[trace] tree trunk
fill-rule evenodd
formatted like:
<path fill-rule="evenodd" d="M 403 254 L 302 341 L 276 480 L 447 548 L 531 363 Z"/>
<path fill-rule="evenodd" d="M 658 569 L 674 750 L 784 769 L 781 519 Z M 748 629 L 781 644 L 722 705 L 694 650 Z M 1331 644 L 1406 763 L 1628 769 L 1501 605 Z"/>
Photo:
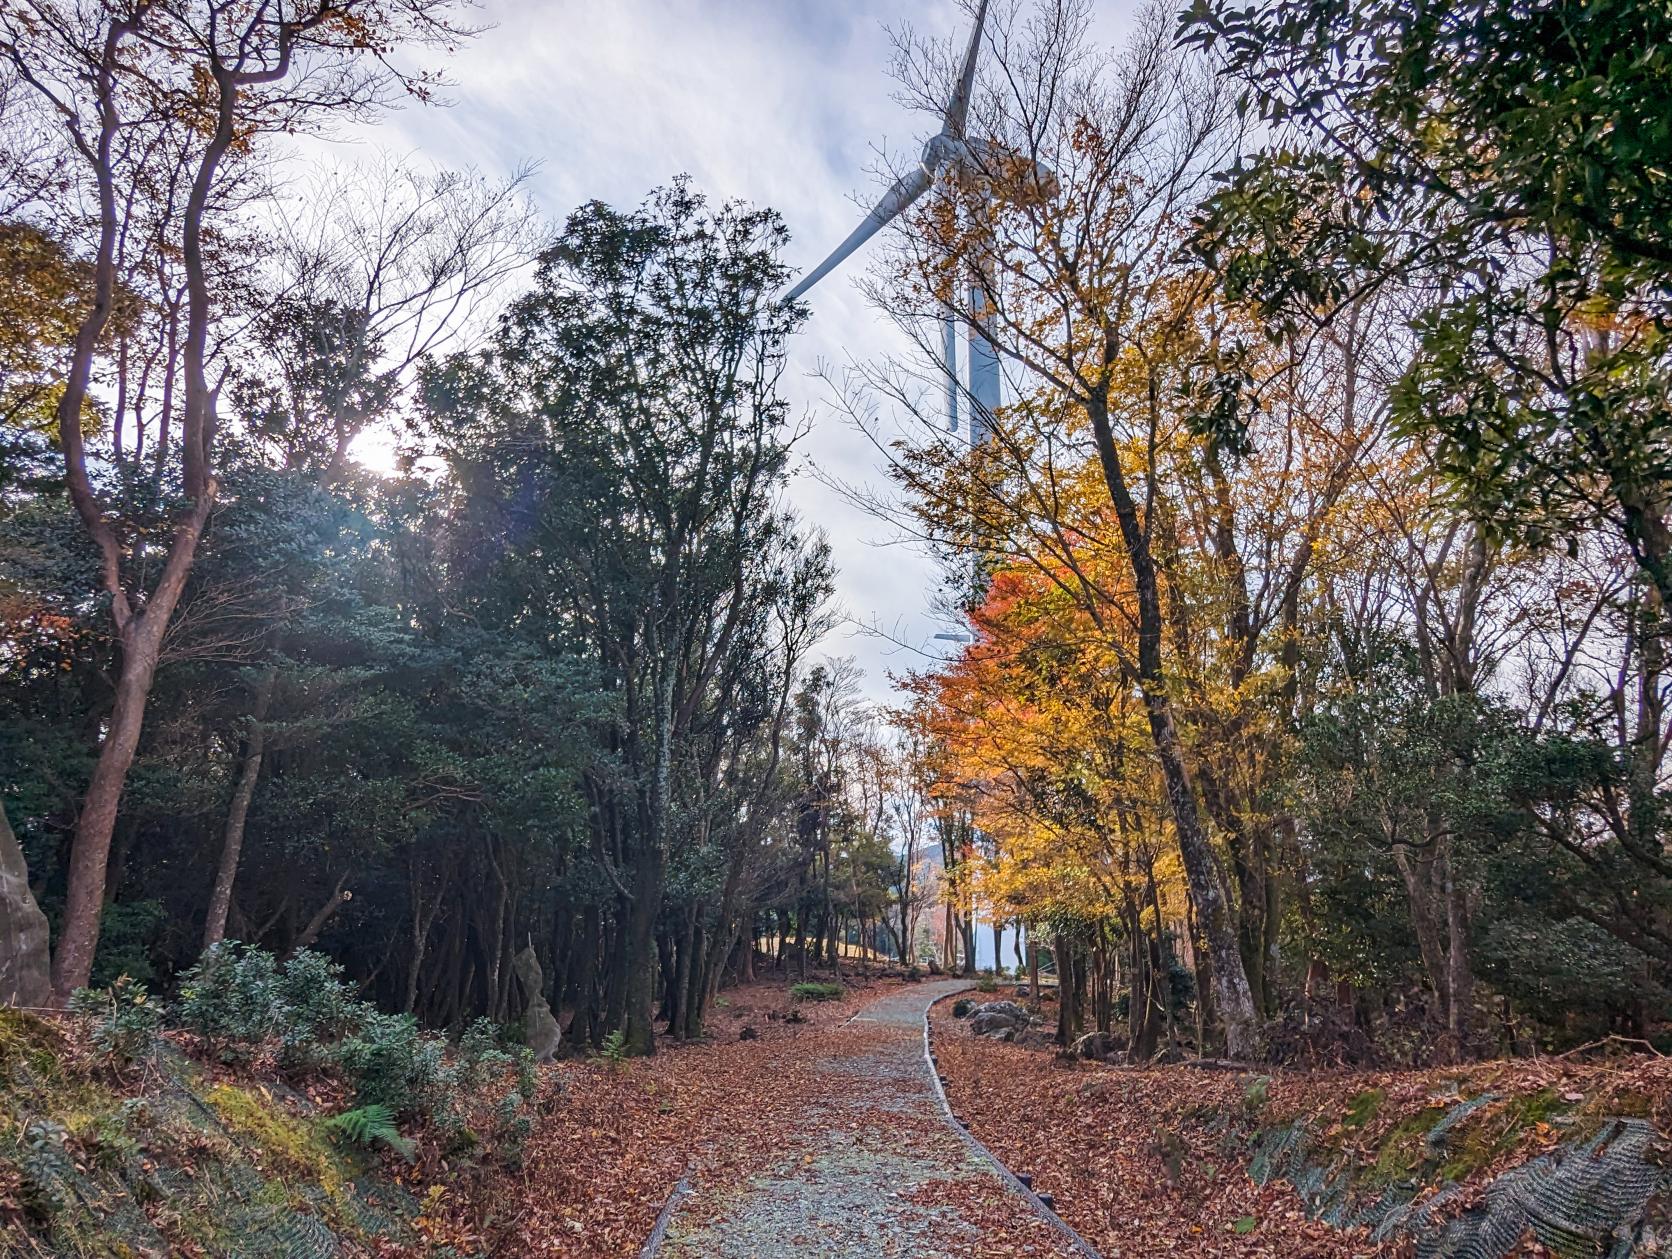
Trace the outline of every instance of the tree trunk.
<path fill-rule="evenodd" d="M 654 1023 L 657 965 L 656 929 L 662 891 L 662 854 L 659 846 L 651 844 L 640 855 L 635 878 L 634 894 L 628 910 L 625 949 L 624 1029 L 627 1052 L 638 1055 L 649 1055 L 655 1053 L 655 1030 Z"/>
<path fill-rule="evenodd" d="M 340 908 L 352 899 L 352 894 L 344 889 L 350 874 L 345 871 L 339 878 L 331 895 L 312 916 L 286 951 L 287 957 L 311 947 L 316 941 L 324 927 Z"/>
<path fill-rule="evenodd" d="M 1449 993 L 1448 1028 L 1457 1054 L 1462 1055 L 1467 1052 L 1472 1030 L 1473 975 L 1469 957 L 1467 894 L 1465 889 L 1456 877 L 1448 853 L 1445 876 L 1448 939 L 1447 966 Z"/>
<path fill-rule="evenodd" d="M 1444 907 L 1436 907 L 1433 880 L 1434 857 L 1414 853 L 1404 845 L 1396 845 L 1393 851 L 1394 860 L 1406 885 L 1408 904 L 1422 962 L 1438 1000 L 1440 1016 L 1449 1026 L 1451 1003 L 1450 970 L 1442 937 L 1439 915 Z"/>
<path fill-rule="evenodd" d="M 675 951 L 673 973 L 668 987 L 669 1011 L 669 1031 L 680 1041 L 686 1040 L 690 1026 L 689 996 L 691 988 L 692 953 L 695 946 L 695 905 L 691 904 L 686 907 L 680 936 L 674 941 Z"/>
<path fill-rule="evenodd" d="M 277 676 L 276 666 L 268 666 L 257 686 L 243 745 L 243 761 L 228 811 L 216 876 L 209 900 L 202 946 L 205 951 L 220 942 L 224 936 L 245 830 L 247 816 L 261 773 L 266 737 L 265 722 Z"/>
<path fill-rule="evenodd" d="M 1234 1058 L 1253 1058 L 1259 1050 L 1259 1025 L 1228 904 L 1187 769 L 1182 739 L 1176 728 L 1162 655 L 1163 621 L 1157 575 L 1146 528 L 1128 488 L 1105 405 L 1094 399 L 1087 405 L 1106 485 L 1114 505 L 1133 578 L 1138 608 L 1138 647 L 1137 678 L 1164 781 L 1191 896 L 1201 923 L 1211 961 L 1216 999 L 1225 1028 L 1227 1054 Z"/>
<path fill-rule="evenodd" d="M 135 755 L 158 662 L 162 633 L 184 586 L 186 573 L 170 556 L 170 568 L 179 568 L 175 582 L 162 581 L 143 611 L 130 616 L 121 635 L 122 657 L 114 706 L 82 806 L 71 847 L 65 909 L 53 963 L 53 987 L 58 1000 L 66 1003 L 71 992 L 88 984 L 98 941 L 110 850 L 120 799 Z M 173 549 L 195 551 L 198 532 L 207 508 L 193 511 L 181 529 Z"/>
<path fill-rule="evenodd" d="M 1201 822 L 1184 763 L 1182 748 L 1166 697 L 1160 692 L 1144 696 L 1194 905 L 1205 937 L 1212 971 L 1215 998 L 1225 1030 L 1227 1055 L 1232 1058 L 1253 1058 L 1259 1051 L 1259 1029 L 1252 995 L 1245 972 L 1237 936 L 1213 858 L 1211 846 Z"/>
<path fill-rule="evenodd" d="M 418 989 L 424 961 L 427 953 L 429 936 L 444 897 L 444 888 L 438 889 L 434 900 L 427 913 L 423 901 L 421 870 L 418 857 L 415 852 L 411 859 L 410 880 L 412 907 L 412 948 L 402 1008 L 404 1012 L 411 1014 L 416 1012 Z"/>

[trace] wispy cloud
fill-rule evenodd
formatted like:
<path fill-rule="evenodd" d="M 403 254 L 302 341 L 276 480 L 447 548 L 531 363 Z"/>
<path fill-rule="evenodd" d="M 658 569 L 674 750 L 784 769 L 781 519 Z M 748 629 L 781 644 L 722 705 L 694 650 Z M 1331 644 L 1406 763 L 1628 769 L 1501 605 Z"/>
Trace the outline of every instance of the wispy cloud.
<path fill-rule="evenodd" d="M 963 38 L 968 18 L 955 0 L 496 0 L 481 11 L 491 27 L 451 61 L 451 107 L 402 110 L 365 139 L 447 164 L 501 175 L 531 160 L 541 164 L 530 191 L 555 220 L 589 198 L 633 206 L 653 187 L 685 172 L 711 197 L 735 197 L 779 209 L 794 233 L 789 260 L 801 270 L 816 264 L 857 222 L 856 194 L 873 197 L 879 154 L 913 154 L 937 122 L 894 101 L 888 28 L 907 21 L 930 33 Z M 933 648 L 935 569 L 924 555 L 891 541 L 892 530 L 853 507 L 808 469 L 842 481 L 878 486 L 883 480 L 875 447 L 836 414 L 816 368 L 907 352 L 908 347 L 853 286 L 864 265 L 863 255 L 824 281 L 812 296 L 813 319 L 795 342 L 786 393 L 812 421 L 791 495 L 802 516 L 827 530 L 840 568 L 839 599 L 855 620 L 886 625 L 908 642 Z M 838 635 L 826 650 L 859 657 L 872 695 L 887 693 L 886 671 L 919 666 L 923 659 L 874 637 Z"/>

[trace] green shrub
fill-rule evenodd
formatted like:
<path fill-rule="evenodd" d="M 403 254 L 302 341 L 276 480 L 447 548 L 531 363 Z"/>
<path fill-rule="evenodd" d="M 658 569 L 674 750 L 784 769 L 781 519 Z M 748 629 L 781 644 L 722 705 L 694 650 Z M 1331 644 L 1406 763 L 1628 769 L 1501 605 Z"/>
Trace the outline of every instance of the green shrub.
<path fill-rule="evenodd" d="M 476 1020 L 466 1028 L 459 1041 L 458 1054 L 462 1081 L 468 1087 L 475 1088 L 514 1065 L 514 1056 L 505 1049 L 500 1027 L 484 1016 Z"/>
<path fill-rule="evenodd" d="M 183 978 L 179 1008 L 182 1021 L 204 1038 L 211 1050 L 247 1052 L 277 1040 L 280 1062 L 289 1069 L 337 1068 L 355 1093 L 356 1104 L 332 1130 L 363 1144 L 376 1140 L 400 1151 L 396 1121 L 409 1118 L 427 1123 L 449 1150 L 463 1150 L 485 1135 L 506 1159 L 518 1159 L 529 1125 L 526 1112 L 539 1083 L 531 1052 L 513 1039 L 512 1031 L 481 1018 L 467 1028 L 453 1053 L 443 1037 L 421 1031 L 412 1015 L 388 1015 L 356 997 L 337 964 L 320 954 L 304 951 L 281 964 L 261 949 L 230 942 L 212 947 Z"/>
<path fill-rule="evenodd" d="M 290 1069 L 315 1068 L 329 1061 L 329 1046 L 359 1026 L 372 1007 L 357 999 L 351 987 L 342 980 L 342 967 L 321 954 L 303 950 L 281 965 L 266 951 L 232 941 L 213 945 L 182 978 L 179 1006 L 181 1021 L 226 1056 L 229 1051 L 242 1054 L 270 1040 L 278 1040 L 280 1063 Z"/>
<path fill-rule="evenodd" d="M 264 950 L 227 940 L 209 947 L 195 965 L 182 974 L 178 1002 L 179 1017 L 186 1027 L 200 1035 L 208 1045 L 241 1050 L 261 1043 L 280 1032 L 282 1012 L 280 978 L 276 959 Z"/>
<path fill-rule="evenodd" d="M 350 1110 L 324 1120 L 320 1126 L 327 1132 L 341 1136 L 356 1144 L 366 1147 L 382 1145 L 394 1151 L 410 1162 L 415 1159 L 416 1144 L 401 1135 L 389 1108 L 378 1103 Z"/>
<path fill-rule="evenodd" d="M 527 1100 L 530 1095 L 513 1090 L 505 1093 L 494 1106 L 495 1129 L 493 1134 L 495 1149 L 503 1163 L 514 1170 L 521 1169 L 526 1140 L 532 1131 L 533 1124 Z"/>
<path fill-rule="evenodd" d="M 979 992 L 986 993 L 995 993 L 998 987 L 997 978 L 990 972 L 983 972 L 977 977 L 976 987 Z"/>
<path fill-rule="evenodd" d="M 974 1008 L 974 1000 L 967 998 L 960 998 L 953 1003 L 951 1009 L 954 1017 L 960 1019 L 967 1017 Z"/>
<path fill-rule="evenodd" d="M 359 1106 L 384 1106 L 395 1116 L 426 1120 L 449 1150 L 465 1149 L 478 1141 L 465 1108 L 471 1101 L 492 1107 L 492 1078 L 518 1062 L 513 1054 L 495 1050 L 496 1062 L 476 1039 L 471 1057 L 462 1052 L 450 1060 L 442 1037 L 422 1032 L 411 1015 L 390 1015 L 369 1009 L 359 1028 L 336 1047 L 333 1058 L 354 1089 Z"/>
<path fill-rule="evenodd" d="M 99 1051 L 124 1066 L 150 1059 L 155 1053 L 165 1009 L 162 1004 L 151 999 L 144 985 L 123 975 L 105 989 L 79 989 L 71 995 L 71 1011 L 88 1019 L 92 1041 Z"/>
<path fill-rule="evenodd" d="M 478 1089 L 510 1074 L 515 1075 L 517 1093 L 532 1098 L 538 1086 L 533 1053 L 520 1039 L 520 1027 L 496 1024 L 486 1018 L 479 1018 L 468 1027 L 460 1039 L 458 1050 L 461 1078 L 468 1088 Z"/>
<path fill-rule="evenodd" d="M 839 999 L 845 995 L 846 991 L 844 986 L 838 983 L 820 982 L 804 982 L 793 985 L 790 990 L 791 998 L 796 1001 L 826 1001 Z"/>
<path fill-rule="evenodd" d="M 412 1015 L 393 1015 L 371 1010 L 362 1020 L 357 1030 L 337 1044 L 332 1058 L 354 1088 L 360 1106 L 383 1106 L 396 1116 L 422 1114 L 435 1088 L 443 1057 L 440 1047 L 422 1033 Z"/>
<path fill-rule="evenodd" d="M 304 950 L 294 955 L 283 964 L 277 987 L 278 997 L 283 1007 L 283 1020 L 287 1027 L 322 1040 L 334 1040 L 353 1030 L 363 1017 L 368 1004 L 358 1000 L 352 987 L 342 980 L 343 967 L 321 954 Z"/>
<path fill-rule="evenodd" d="M 623 1067 L 627 1060 L 626 1038 L 623 1030 L 617 1029 L 607 1034 L 601 1044 L 599 1058 L 617 1068 Z"/>

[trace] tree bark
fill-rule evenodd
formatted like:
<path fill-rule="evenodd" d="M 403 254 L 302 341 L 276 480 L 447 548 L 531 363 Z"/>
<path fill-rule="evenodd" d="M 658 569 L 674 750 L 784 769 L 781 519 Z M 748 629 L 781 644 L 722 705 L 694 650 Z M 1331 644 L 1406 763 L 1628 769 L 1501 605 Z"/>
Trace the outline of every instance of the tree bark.
<path fill-rule="evenodd" d="M 1191 893 L 1209 950 L 1217 1003 L 1225 1029 L 1227 1055 L 1233 1058 L 1252 1058 L 1259 1052 L 1259 1024 L 1228 902 L 1189 777 L 1183 745 L 1176 726 L 1162 658 L 1163 621 L 1157 575 L 1146 528 L 1128 488 L 1105 404 L 1094 399 L 1087 405 L 1106 485 L 1114 505 L 1135 587 L 1138 609 L 1138 646 L 1137 675 Z"/>
<path fill-rule="evenodd" d="M 260 777 L 266 741 L 265 723 L 277 677 L 277 667 L 269 666 L 258 682 L 244 740 L 242 765 L 229 807 L 215 880 L 209 900 L 202 946 L 205 951 L 223 940 L 244 838 L 247 815 Z"/>
<path fill-rule="evenodd" d="M 1445 877 L 1448 940 L 1447 961 L 1449 994 L 1448 1027 L 1457 1054 L 1462 1055 L 1467 1052 L 1472 1030 L 1473 976 L 1469 955 L 1467 891 L 1454 874 L 1448 853 Z"/>
<path fill-rule="evenodd" d="M 122 656 L 114 706 L 77 823 L 70 855 L 65 909 L 53 963 L 53 985 L 56 998 L 66 1003 L 71 993 L 89 983 L 98 940 L 112 835 L 125 782 L 134 759 L 159 658 L 162 635 L 181 594 L 209 506 L 205 500 L 190 512 L 178 529 L 162 580 L 141 612 L 130 615 L 121 634 Z"/>
<path fill-rule="evenodd" d="M 623 1027 L 628 1053 L 648 1055 L 655 1053 L 655 1031 L 654 1024 L 657 966 L 656 928 L 662 890 L 662 865 L 660 847 L 652 844 L 639 856 L 632 899 L 628 908 L 625 938 Z"/>
<path fill-rule="evenodd" d="M 1400 843 L 1393 850 L 1394 861 L 1405 883 L 1412 922 L 1424 968 L 1434 989 L 1440 1008 L 1440 1013 L 1449 1025 L 1451 1004 L 1450 991 L 1450 975 L 1432 880 L 1432 868 L 1436 860 L 1431 854 L 1417 853 Z"/>
<path fill-rule="evenodd" d="M 345 888 L 350 873 L 345 871 L 338 879 L 332 893 L 308 921 L 286 951 L 285 956 L 291 956 L 312 946 L 327 923 L 353 897 Z"/>

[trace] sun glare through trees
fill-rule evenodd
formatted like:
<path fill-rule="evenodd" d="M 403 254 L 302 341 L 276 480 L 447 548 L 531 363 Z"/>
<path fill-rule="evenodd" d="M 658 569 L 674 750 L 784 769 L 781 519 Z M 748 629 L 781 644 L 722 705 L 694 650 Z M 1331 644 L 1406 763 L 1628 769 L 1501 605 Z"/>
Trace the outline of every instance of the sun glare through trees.
<path fill-rule="evenodd" d="M 818 7 L 624 0 L 607 11 L 505 0 L 0 0 L 0 1254 L 24 1256 L 598 1256 L 1661 1255 L 1672 1237 L 1672 93 L 1672 11 L 1647 0 L 953 0 Z"/>

